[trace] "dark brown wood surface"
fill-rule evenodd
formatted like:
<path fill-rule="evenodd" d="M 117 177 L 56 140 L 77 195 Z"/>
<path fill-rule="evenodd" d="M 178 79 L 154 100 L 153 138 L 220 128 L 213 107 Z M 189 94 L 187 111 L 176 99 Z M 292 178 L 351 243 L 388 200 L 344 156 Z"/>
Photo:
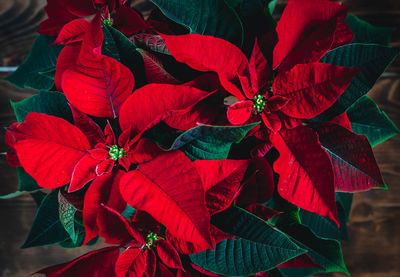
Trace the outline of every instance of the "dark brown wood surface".
<path fill-rule="evenodd" d="M 385 180 L 389 187 L 389 191 L 376 190 L 355 195 L 353 207 L 348 225 L 349 241 L 343 243 L 344 258 L 352 277 L 400 277 L 400 136 L 397 136 L 374 148 L 374 152 Z M 48 246 L 19 250 L 27 235 L 37 208 L 30 196 L 25 195 L 11 200 L 0 200 L 0 277 L 12 277 L 25 276 L 43 267 L 67 261 L 88 251 L 89 247 L 68 250 L 55 246 Z M 20 64 L 27 54 L 35 36 L 35 31 L 45 16 L 43 9 L 44 0 L 0 0 L 0 66 L 14 66 Z M 400 0 L 343 0 L 345 4 L 351 6 L 350 11 L 365 20 L 378 26 L 392 27 L 396 28 L 391 45 L 400 47 Z M 387 70 L 389 74 L 381 78 L 369 94 L 398 126 L 400 126 L 400 58 Z M 0 123 L 3 128 L 16 121 L 9 104 L 9 100 L 17 101 L 34 94 L 30 89 L 20 90 L 1 80 L 0 85 Z M 17 188 L 16 171 L 7 165 L 4 156 L 0 157 L 0 195 L 12 192 Z M 141 10 L 148 10 L 150 6 L 146 0 L 131 1 Z M 3 141 L 5 130 L 1 127 L 0 134 L 0 152 L 7 151 Z M 278 1 L 277 14 L 283 9 L 284 1 Z M 9 73 L 0 73 L 0 79 L 4 78 Z M 331 276 L 344 276 L 340 274 L 331 274 Z"/>

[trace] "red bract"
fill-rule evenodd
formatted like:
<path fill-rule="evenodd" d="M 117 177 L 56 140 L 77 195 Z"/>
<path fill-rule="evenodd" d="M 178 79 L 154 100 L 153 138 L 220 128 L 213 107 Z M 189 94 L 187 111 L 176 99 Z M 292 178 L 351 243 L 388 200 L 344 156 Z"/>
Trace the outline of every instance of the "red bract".
<path fill-rule="evenodd" d="M 328 50 L 343 43 L 351 43 L 353 36 L 343 19 L 345 17 L 348 8 L 339 4 L 340 3 L 326 0 L 298 0 L 296 1 L 289 1 L 277 25 L 276 30 L 278 37 L 278 42 L 273 52 L 273 66 L 274 70 L 285 71 L 297 64 L 304 64 L 317 62 Z"/>
<path fill-rule="evenodd" d="M 130 70 L 125 66 L 116 60 L 107 56 L 101 54 L 101 48 L 104 38 L 101 25 L 99 12 L 93 19 L 84 35 L 82 45 L 78 56 L 75 63 L 71 67 L 64 69 L 65 65 L 62 67 L 61 84 L 62 89 L 70 103 L 87 114 L 99 117 L 103 117 L 116 118 L 119 114 L 121 106 L 132 92 L 134 85 L 134 78 Z M 68 52 L 69 56 L 76 57 L 75 47 L 74 51 Z"/>
<path fill-rule="evenodd" d="M 128 157 L 130 146 L 129 144 L 130 134 L 129 130 L 121 134 L 117 143 L 114 132 L 108 122 L 103 133 L 96 123 L 91 119 L 73 107 L 71 107 L 73 113 L 76 126 L 84 132 L 92 147 L 82 159 L 80 159 L 74 169 L 69 188 L 69 193 L 80 189 L 88 182 L 101 175 L 111 172 L 116 162 L 127 170 L 128 170 L 131 163 Z"/>
<path fill-rule="evenodd" d="M 56 277 L 60 276 L 69 277 L 74 277 L 78 276 L 77 273 L 82 276 L 114 276 L 114 270 L 115 266 L 119 253 L 118 247 L 107 247 L 87 253 L 69 262 L 45 268 L 38 271 L 34 274 L 39 273 L 46 274 L 47 277 Z"/>
<path fill-rule="evenodd" d="M 100 11 L 103 13 L 103 18 L 111 21 L 110 14 L 115 10 L 115 27 L 126 35 L 130 35 L 134 32 L 137 32 L 147 28 L 147 25 L 138 13 L 133 9 L 123 6 L 127 0 L 47 0 L 47 4 L 45 8 L 48 18 L 40 24 L 40 27 L 38 33 L 45 35 L 54 36 L 58 35 L 65 25 L 81 17 L 88 17 L 97 13 Z"/>
<path fill-rule="evenodd" d="M 90 149 L 90 145 L 87 138 L 79 129 L 68 122 L 60 118 L 43 114 L 31 112 L 22 123 L 18 125 L 13 135 L 15 139 L 15 147 L 20 163 L 29 174 L 37 181 L 39 186 L 46 188 L 56 188 L 67 184 L 70 180 L 75 166 L 78 162 L 86 153 L 86 151 Z"/>
<path fill-rule="evenodd" d="M 173 115 L 189 113 L 197 103 L 214 93 L 216 90 L 210 92 L 185 84 L 181 85 L 161 84 L 149 84 L 137 90 L 131 95 L 129 97 L 122 106 L 119 120 L 122 130 L 125 130 L 131 128 L 133 135 L 135 135 L 134 141 L 137 141 L 144 132 L 153 126 Z"/>
<path fill-rule="evenodd" d="M 145 274 L 149 277 L 155 276 L 156 269 L 159 263 L 157 260 L 161 260 L 167 267 L 177 269 L 183 269 L 180 257 L 176 250 L 169 242 L 158 235 L 159 230 L 149 230 L 148 226 L 153 226 L 156 222 L 151 217 L 147 217 L 143 221 L 139 221 L 144 218 L 134 218 L 130 224 L 122 215 L 113 209 L 107 206 L 103 206 L 101 213 L 102 214 L 98 221 L 99 222 L 100 232 L 109 243 L 128 244 L 128 248 L 120 254 L 115 267 L 116 276 L 142 276 Z M 140 230 L 135 226 L 142 226 Z M 140 210 L 136 213 L 142 213 Z"/>
<path fill-rule="evenodd" d="M 250 61 L 249 63 L 239 48 L 228 42 L 218 38 L 193 34 L 179 36 L 162 35 L 166 42 L 169 51 L 178 61 L 186 63 L 195 69 L 203 71 L 213 71 L 217 73 L 223 87 L 240 101 L 228 107 L 227 117 L 232 124 L 240 125 L 250 121 L 262 120 L 267 128 L 275 132 L 281 129 L 282 125 L 290 125 L 289 121 L 312 118 L 329 108 L 345 90 L 354 76 L 359 72 L 359 70 L 319 63 L 300 64 L 289 71 L 279 72 L 272 74 L 268 64 L 259 49 L 256 41 Z M 295 106 L 296 110 L 292 111 Z"/>
<path fill-rule="evenodd" d="M 290 202 L 303 209 L 328 217 L 334 221 L 339 225 L 339 221 L 337 215 L 337 209 L 335 201 L 334 182 L 334 176 L 331 162 L 329 156 L 322 148 L 318 140 L 318 135 L 311 129 L 303 126 L 299 126 L 293 129 L 279 132 L 271 135 L 271 142 L 276 147 L 280 154 L 279 158 L 274 164 L 274 169 L 280 176 L 278 184 L 278 191 L 281 196 Z"/>

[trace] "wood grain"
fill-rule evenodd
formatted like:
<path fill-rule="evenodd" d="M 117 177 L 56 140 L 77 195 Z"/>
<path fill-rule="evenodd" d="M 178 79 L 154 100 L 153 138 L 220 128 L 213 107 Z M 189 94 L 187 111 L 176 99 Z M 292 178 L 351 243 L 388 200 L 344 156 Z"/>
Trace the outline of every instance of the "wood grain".
<path fill-rule="evenodd" d="M 400 277 L 400 136 L 397 136 L 374 148 L 374 152 L 385 181 L 390 191 L 372 191 L 355 195 L 353 207 L 348 225 L 349 233 L 349 242 L 343 242 L 344 258 L 353 277 Z M 89 247 L 65 250 L 57 246 L 46 246 L 29 249 L 19 249 L 27 235 L 37 208 L 30 196 L 25 195 L 12 200 L 0 200 L 0 277 L 25 276 L 43 267 L 67 261 L 88 251 Z M 43 10 L 44 0 L 0 0 L 0 66 L 11 66 L 20 64 L 27 55 L 39 24 L 45 17 Z M 350 6 L 350 11 L 365 20 L 378 26 L 392 27 L 396 28 L 393 37 L 392 46 L 400 46 L 400 0 L 344 0 L 343 3 Z M 400 125 L 400 58 L 387 71 L 394 74 L 393 77 L 380 79 L 369 94 L 399 127 Z M 9 100 L 18 101 L 31 95 L 35 92 L 28 89 L 20 90 L 0 80 L 0 126 L 5 127 L 16 121 L 9 104 Z M 0 160 L 0 172 L 1 176 L 0 195 L 12 192 L 17 188 L 16 171 L 8 166 L 3 156 Z M 146 0 L 130 1 L 136 8 L 148 15 L 152 5 Z M 278 1 L 275 15 L 279 17 L 287 1 Z M 3 141 L 5 130 L 0 128 L 0 152 L 7 151 Z M 345 276 L 340 274 L 331 274 L 326 276 Z M 2 80 L 7 73 L 0 73 Z"/>

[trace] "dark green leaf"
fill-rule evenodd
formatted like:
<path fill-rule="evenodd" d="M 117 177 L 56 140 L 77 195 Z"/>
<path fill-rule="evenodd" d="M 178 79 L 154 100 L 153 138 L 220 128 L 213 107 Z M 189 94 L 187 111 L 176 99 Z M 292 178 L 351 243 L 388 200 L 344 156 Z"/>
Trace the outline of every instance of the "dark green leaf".
<path fill-rule="evenodd" d="M 241 141 L 247 133 L 259 123 L 248 124 L 250 125 L 236 126 L 219 126 L 201 125 L 191 129 L 181 134 L 172 144 L 167 150 L 173 150 L 180 149 L 193 161 L 199 159 L 207 160 L 222 159 L 226 159 L 228 156 L 230 148 L 233 143 L 237 143 Z"/>
<path fill-rule="evenodd" d="M 61 242 L 58 242 L 58 246 L 59 245 L 64 248 L 75 248 L 80 247 L 83 245 L 85 238 L 85 232 L 84 227 L 78 224 L 75 225 L 77 237 L 77 241 L 74 243 L 70 237 L 69 237 L 65 240 Z M 94 238 L 85 245 L 89 245 L 87 246 L 93 245 L 98 241 L 99 237 L 100 236 L 97 236 Z"/>
<path fill-rule="evenodd" d="M 303 210 L 300 210 L 300 219 L 302 224 L 308 227 L 318 236 L 322 238 L 341 240 L 348 240 L 346 224 L 347 218 L 343 207 L 338 203 L 337 204 L 338 212 L 338 216 L 340 224 L 340 228 L 337 227 L 336 223 L 331 220 L 327 218 L 311 212 Z"/>
<path fill-rule="evenodd" d="M 136 212 L 136 209 L 132 207 L 131 207 L 128 203 L 127 206 L 125 210 L 123 211 L 121 215 L 125 218 L 127 218 L 128 219 L 133 217 Z"/>
<path fill-rule="evenodd" d="M 400 131 L 384 112 L 380 110 L 376 103 L 372 99 L 365 95 L 353 104 L 346 112 L 351 123 L 351 126 L 354 132 L 358 134 L 366 135 L 368 139 L 372 146 L 375 146 L 394 136 L 395 135 L 400 133 Z"/>
<path fill-rule="evenodd" d="M 78 240 L 78 234 L 76 230 L 75 223 L 75 215 L 77 211 L 77 208 L 72 205 L 64 196 L 61 192 L 60 190 L 58 194 L 59 212 L 59 217 L 62 225 L 69 235 L 73 243 L 76 244 Z"/>
<path fill-rule="evenodd" d="M 18 188 L 16 192 L 5 195 L 0 196 L 0 199 L 8 199 L 16 197 L 21 195 L 27 192 L 31 192 L 40 189 L 40 188 L 37 184 L 37 182 L 21 167 L 17 167 L 18 184 Z"/>
<path fill-rule="evenodd" d="M 232 9 L 236 9 L 238 6 L 243 0 L 224 0 L 228 6 L 232 8 Z"/>
<path fill-rule="evenodd" d="M 372 43 L 381 44 L 387 46 L 391 39 L 392 34 L 395 30 L 391 28 L 381 27 L 376 27 L 352 14 L 349 14 L 345 20 L 348 25 L 355 36 L 353 42 L 354 43 Z"/>
<path fill-rule="evenodd" d="M 214 215 L 212 219 L 212 223 L 221 230 L 235 237 L 237 239 L 226 239 L 215 245 L 215 251 L 207 250 L 190 256 L 190 259 L 197 265 L 209 271 L 219 274 L 229 276 L 246 276 L 261 272 L 267 271 L 286 261 L 305 253 L 305 250 L 297 246 L 281 232 L 272 227 L 257 217 L 240 208 L 233 206 L 221 213 Z"/>
<path fill-rule="evenodd" d="M 336 193 L 336 202 L 342 207 L 345 214 L 346 223 L 350 215 L 352 204 L 354 194 L 353 193 L 337 192 Z"/>
<path fill-rule="evenodd" d="M 27 239 L 21 248 L 26 248 L 36 246 L 47 245 L 59 242 L 64 240 L 68 237 L 68 233 L 64 229 L 61 223 L 59 218 L 58 205 L 58 189 L 55 189 L 49 194 L 44 198 L 40 205 L 36 215 Z"/>
<path fill-rule="evenodd" d="M 362 70 L 351 82 L 347 89 L 329 109 L 314 119 L 321 121 L 328 121 L 342 113 L 361 97 L 367 93 L 372 87 L 376 81 L 398 54 L 399 50 L 398 49 L 376 44 L 351 44 L 339 47 L 328 52 L 321 60 L 321 62 L 351 68 L 361 68 Z"/>
<path fill-rule="evenodd" d="M 325 268 L 325 271 L 321 269 L 300 269 L 298 276 L 308 276 L 309 272 L 306 271 L 313 271 L 312 274 L 326 272 L 341 272 L 349 275 L 349 274 L 343 260 L 342 252 L 340 244 L 338 241 L 334 240 L 323 239 L 316 236 L 310 229 L 303 225 L 295 223 L 294 224 L 290 224 L 278 226 L 278 228 L 287 234 L 300 247 L 308 250 L 307 254 L 310 255 L 315 262 Z M 287 272 L 286 269 L 280 269 L 283 273 Z M 302 272 L 305 274 L 300 274 Z"/>
<path fill-rule="evenodd" d="M 54 85 L 54 80 L 44 75 L 40 74 L 40 72 L 48 72 L 55 69 L 57 58 L 63 46 L 57 45 L 49 46 L 56 38 L 43 35 L 38 35 L 35 40 L 28 56 L 15 72 L 4 79 L 20 88 L 27 87 L 39 90 L 50 90 Z"/>
<path fill-rule="evenodd" d="M 45 71 L 39 72 L 39 74 L 48 78 L 54 81 L 55 79 L 55 74 L 56 70 L 55 68 L 51 68 L 51 69 Z"/>
<path fill-rule="evenodd" d="M 242 45 L 243 37 L 243 29 L 239 18 L 235 11 L 223 0 L 193 0 L 189 1 L 183 0 L 152 0 L 153 3 L 157 5 L 164 14 L 172 20 L 189 28 L 191 33 L 203 34 L 221 38 L 226 40 L 240 47 Z"/>
<path fill-rule="evenodd" d="M 44 113 L 50 115 L 56 116 L 64 119 L 72 123 L 73 121 L 72 113 L 67 101 L 66 97 L 62 93 L 58 92 L 51 92 L 41 91 L 40 93 L 32 96 L 19 102 L 10 102 L 13 108 L 18 122 L 22 122 L 29 113 L 32 112 Z"/>
<path fill-rule="evenodd" d="M 135 80 L 135 89 L 136 89 L 144 85 L 146 81 L 144 66 L 143 60 L 141 54 L 137 50 L 136 45 L 131 42 L 126 36 L 114 28 L 110 26 L 103 24 L 104 41 L 102 47 L 102 53 L 115 59 L 119 61 L 124 65 L 130 69 L 134 76 Z"/>
<path fill-rule="evenodd" d="M 37 206 L 39 207 L 41 203 L 46 196 L 47 194 L 39 190 L 40 191 L 37 191 L 30 193 Z"/>
<path fill-rule="evenodd" d="M 270 14 L 274 14 L 272 13 L 274 12 L 277 1 L 278 0 L 273 0 L 269 2 L 268 5 L 269 10 Z"/>

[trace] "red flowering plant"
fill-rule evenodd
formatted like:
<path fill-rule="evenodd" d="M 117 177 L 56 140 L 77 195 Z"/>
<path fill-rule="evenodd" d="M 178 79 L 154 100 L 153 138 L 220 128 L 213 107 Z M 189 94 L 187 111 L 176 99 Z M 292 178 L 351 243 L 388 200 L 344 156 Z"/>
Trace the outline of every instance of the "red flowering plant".
<path fill-rule="evenodd" d="M 344 263 L 339 241 L 347 239 L 346 224 L 354 192 L 386 187 L 370 148 L 399 133 L 397 128 L 366 94 L 385 69 L 398 54 L 398 50 L 388 46 L 390 30 L 376 28 L 347 13 L 347 7 L 327 0 L 289 0 L 278 23 L 271 17 L 276 0 L 210 1 L 153 0 L 154 8 L 146 20 L 125 1 L 78 1 L 48 0 L 45 10 L 49 16 L 41 25 L 29 56 L 7 80 L 20 87 L 28 87 L 38 90 L 37 94 L 12 105 L 18 122 L 8 127 L 5 140 L 10 149 L 7 155 L 8 163 L 18 169 L 19 191 L 1 198 L 9 198 L 30 192 L 40 206 L 23 248 L 57 243 L 60 247 L 70 248 L 91 245 L 95 250 L 66 263 L 46 268 L 36 272 L 51 276 L 305 276 L 326 272 L 348 272 Z"/>

